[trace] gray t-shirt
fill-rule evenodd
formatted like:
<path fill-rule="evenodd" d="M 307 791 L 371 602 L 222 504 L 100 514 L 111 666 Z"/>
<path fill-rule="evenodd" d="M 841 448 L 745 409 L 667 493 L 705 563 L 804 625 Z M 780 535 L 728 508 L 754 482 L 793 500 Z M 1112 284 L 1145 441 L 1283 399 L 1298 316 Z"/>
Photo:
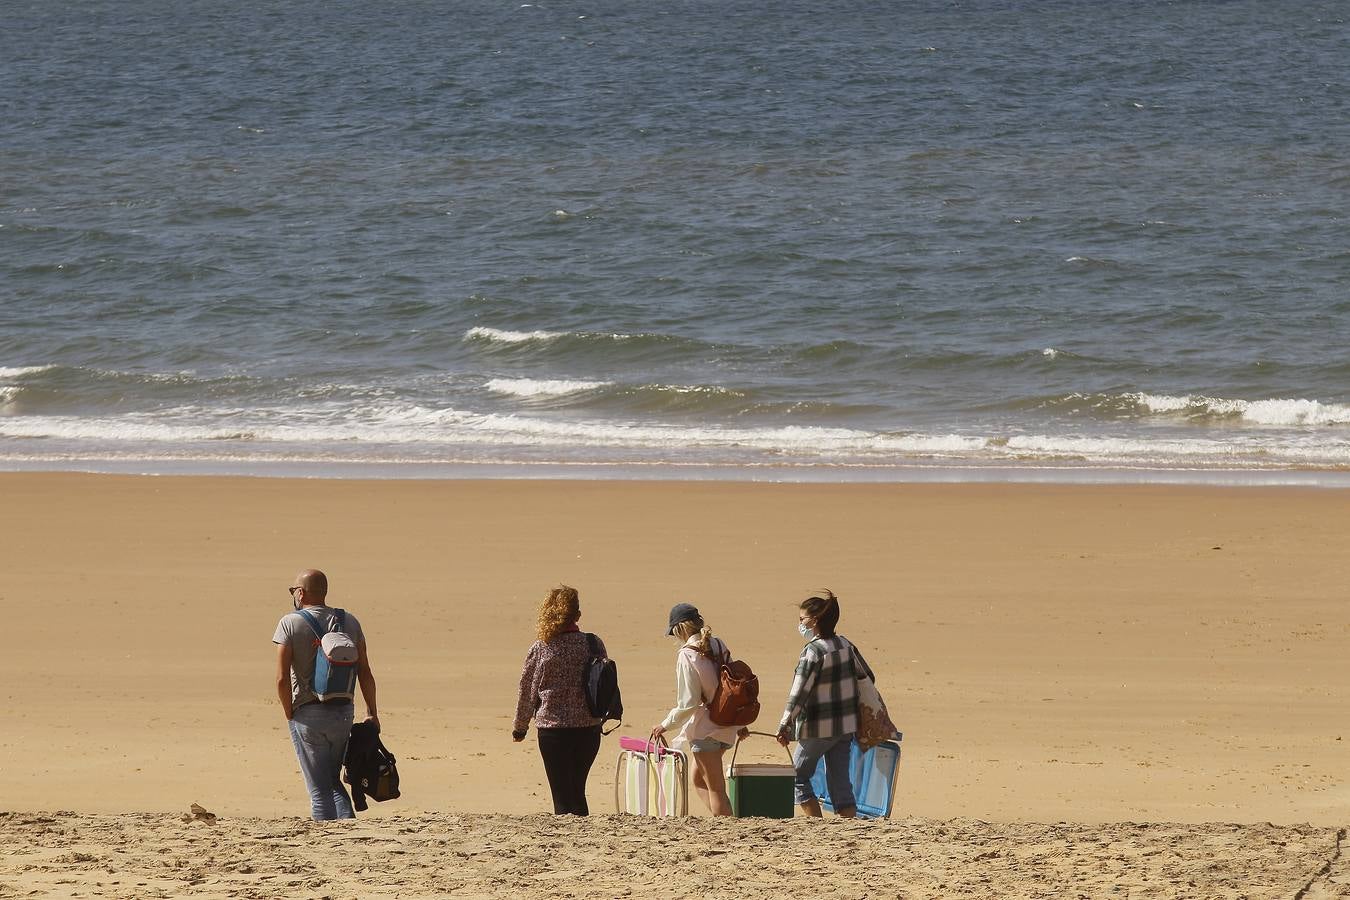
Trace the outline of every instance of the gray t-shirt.
<path fill-rule="evenodd" d="M 293 707 L 318 700 L 312 689 L 313 676 L 317 649 L 315 645 L 316 635 L 304 616 L 297 612 L 290 612 L 280 619 L 272 640 L 276 644 L 289 643 L 292 651 L 291 678 Z M 331 630 L 336 623 L 337 615 L 335 609 L 325 606 L 305 606 L 305 610 L 317 618 L 322 630 Z M 345 612 L 345 632 L 359 645 L 363 644 L 364 638 L 360 623 L 352 613 Z"/>

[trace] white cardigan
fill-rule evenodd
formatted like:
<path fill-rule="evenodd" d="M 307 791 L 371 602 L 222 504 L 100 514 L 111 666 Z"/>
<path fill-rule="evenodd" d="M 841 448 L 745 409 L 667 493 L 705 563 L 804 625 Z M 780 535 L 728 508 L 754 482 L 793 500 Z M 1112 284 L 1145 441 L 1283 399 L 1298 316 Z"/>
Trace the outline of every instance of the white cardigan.
<path fill-rule="evenodd" d="M 675 670 L 676 678 L 676 703 L 661 724 L 667 733 L 681 729 L 672 742 L 688 743 L 711 737 L 730 745 L 736 741 L 737 727 L 718 725 L 709 718 L 707 704 L 718 687 L 720 665 L 697 650 L 698 635 L 693 635 L 678 652 Z M 729 652 L 721 638 L 713 637 L 711 647 L 712 651 L 720 655 Z"/>

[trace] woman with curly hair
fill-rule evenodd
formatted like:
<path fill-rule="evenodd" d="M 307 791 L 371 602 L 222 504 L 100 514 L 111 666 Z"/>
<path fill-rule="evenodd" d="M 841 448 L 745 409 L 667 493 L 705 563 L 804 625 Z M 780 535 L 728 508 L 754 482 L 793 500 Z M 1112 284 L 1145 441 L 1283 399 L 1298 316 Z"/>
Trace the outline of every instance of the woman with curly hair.
<path fill-rule="evenodd" d="M 555 814 L 589 815 L 584 786 L 599 749 L 603 720 L 592 715 L 583 688 L 585 670 L 590 654 L 587 635 L 578 628 L 580 612 L 578 591 L 562 584 L 548 593 L 539 610 L 537 639 L 529 648 L 520 681 L 518 703 L 512 734 L 513 741 L 524 741 L 531 718 L 535 721 L 540 751 L 551 790 Z M 603 643 L 596 637 L 600 654 L 607 655 Z"/>

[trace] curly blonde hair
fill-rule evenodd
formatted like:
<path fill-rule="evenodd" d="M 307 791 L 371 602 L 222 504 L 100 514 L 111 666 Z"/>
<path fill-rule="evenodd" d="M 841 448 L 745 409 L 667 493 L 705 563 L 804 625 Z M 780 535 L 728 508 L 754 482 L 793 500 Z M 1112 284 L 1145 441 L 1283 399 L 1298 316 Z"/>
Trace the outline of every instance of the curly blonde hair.
<path fill-rule="evenodd" d="M 683 641 L 687 641 L 696 634 L 699 638 L 695 648 L 704 655 L 711 657 L 711 648 L 710 644 L 713 634 L 710 627 L 706 626 L 701 617 L 695 620 L 687 620 L 674 626 L 673 634 Z"/>
<path fill-rule="evenodd" d="M 537 633 L 539 641 L 548 642 L 578 621 L 580 613 L 579 604 L 579 594 L 575 588 L 565 585 L 561 585 L 551 590 L 541 605 L 537 622 Z"/>

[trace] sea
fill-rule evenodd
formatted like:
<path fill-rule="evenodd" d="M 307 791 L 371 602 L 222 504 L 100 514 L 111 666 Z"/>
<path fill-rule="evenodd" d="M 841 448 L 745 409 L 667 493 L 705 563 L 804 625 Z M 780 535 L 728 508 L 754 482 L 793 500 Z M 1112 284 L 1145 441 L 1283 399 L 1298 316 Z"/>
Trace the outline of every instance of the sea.
<path fill-rule="evenodd" d="M 1055 480 L 1350 484 L 1350 6 L 1342 0 L 811 0 L 540 0 L 325 0 L 0 0 L 0 469 L 358 477 L 716 478 L 750 480 Z"/>

